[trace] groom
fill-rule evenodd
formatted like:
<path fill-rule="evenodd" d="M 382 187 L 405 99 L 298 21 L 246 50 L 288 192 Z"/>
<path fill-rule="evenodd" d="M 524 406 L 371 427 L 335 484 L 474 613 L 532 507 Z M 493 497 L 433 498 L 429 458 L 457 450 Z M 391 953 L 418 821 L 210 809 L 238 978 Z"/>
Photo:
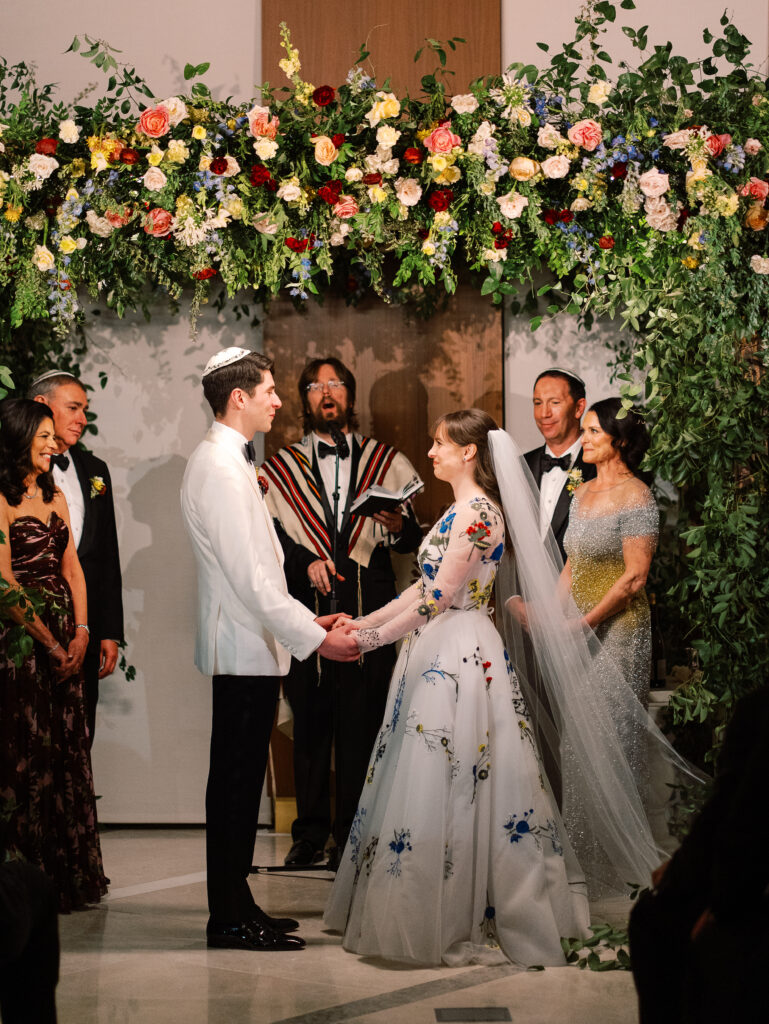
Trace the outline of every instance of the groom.
<path fill-rule="evenodd" d="M 228 348 L 211 357 L 203 372 L 203 392 L 216 418 L 208 433 L 190 457 L 182 484 L 182 514 L 193 546 L 198 572 L 198 623 L 195 662 L 200 671 L 213 677 L 213 708 L 209 774 L 206 796 L 206 840 L 209 919 L 206 938 L 209 947 L 249 950 L 296 950 L 304 947 L 302 938 L 288 934 L 299 926 L 292 918 L 271 918 L 255 904 L 248 884 L 256 833 L 258 812 L 280 682 L 288 671 L 292 655 L 301 661 L 316 652 L 333 660 L 352 661 L 360 655 L 354 639 L 340 630 L 327 632 L 339 616 L 318 617 L 287 593 L 281 548 L 261 492 L 254 462 L 253 435 L 268 432 L 281 402 L 276 393 L 270 358 L 241 348 Z"/>

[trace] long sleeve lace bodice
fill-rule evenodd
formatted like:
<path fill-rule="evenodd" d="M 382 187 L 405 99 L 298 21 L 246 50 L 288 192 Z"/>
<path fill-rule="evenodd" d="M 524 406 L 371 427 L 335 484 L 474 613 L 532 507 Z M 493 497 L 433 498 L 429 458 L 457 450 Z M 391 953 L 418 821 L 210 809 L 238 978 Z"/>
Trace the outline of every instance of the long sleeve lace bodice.
<path fill-rule="evenodd" d="M 504 549 L 504 519 L 499 509 L 484 495 L 452 505 L 428 533 L 420 546 L 418 557 L 420 579 L 396 599 L 359 621 L 360 629 L 354 634 L 361 651 L 367 651 L 395 641 L 450 608 L 469 610 L 486 609 L 490 600 L 497 568 Z"/>

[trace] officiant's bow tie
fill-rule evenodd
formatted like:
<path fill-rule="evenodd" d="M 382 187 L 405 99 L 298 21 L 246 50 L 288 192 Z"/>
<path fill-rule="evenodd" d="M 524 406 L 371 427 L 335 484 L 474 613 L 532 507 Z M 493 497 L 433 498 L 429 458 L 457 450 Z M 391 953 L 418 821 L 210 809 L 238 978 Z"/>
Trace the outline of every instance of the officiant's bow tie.
<path fill-rule="evenodd" d="M 51 465 L 56 466 L 63 471 L 66 471 L 70 463 L 70 459 L 66 456 L 62 454 L 55 454 L 51 456 Z"/>
<path fill-rule="evenodd" d="M 333 456 L 337 454 L 337 449 L 335 445 L 330 445 L 322 441 L 318 441 L 317 448 L 318 457 L 321 459 L 329 456 Z"/>
<path fill-rule="evenodd" d="M 571 458 L 568 454 L 560 457 L 555 457 L 545 452 L 542 456 L 541 463 L 543 475 L 556 467 L 568 472 L 571 466 Z"/>
<path fill-rule="evenodd" d="M 244 444 L 244 454 L 246 461 L 250 464 L 254 464 L 256 459 L 255 451 L 254 446 L 252 441 L 249 441 Z"/>

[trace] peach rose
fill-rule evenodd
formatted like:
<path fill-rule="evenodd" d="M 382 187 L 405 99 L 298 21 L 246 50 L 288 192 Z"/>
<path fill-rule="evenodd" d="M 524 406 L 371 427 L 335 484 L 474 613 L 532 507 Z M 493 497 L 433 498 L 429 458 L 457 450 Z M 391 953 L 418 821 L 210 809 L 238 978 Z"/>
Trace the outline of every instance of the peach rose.
<path fill-rule="evenodd" d="M 509 219 L 517 219 L 529 204 L 528 198 L 523 196 L 516 192 L 512 191 L 507 194 L 497 198 L 497 202 L 503 215 Z"/>
<path fill-rule="evenodd" d="M 146 213 L 144 221 L 144 231 L 148 234 L 154 237 L 161 237 L 169 234 L 173 226 L 173 217 L 170 212 L 162 208 L 152 208 Z"/>
<path fill-rule="evenodd" d="M 328 166 L 336 160 L 339 152 L 331 139 L 327 135 L 322 135 L 315 138 L 315 158 L 318 163 L 324 166 Z"/>
<path fill-rule="evenodd" d="M 584 119 L 576 123 L 568 131 L 568 138 L 570 142 L 581 147 L 590 152 L 594 151 L 602 141 L 603 136 L 601 127 L 594 119 Z"/>
<path fill-rule="evenodd" d="M 279 125 L 279 119 L 270 116 L 270 108 L 256 105 L 247 112 L 247 114 L 251 133 L 255 138 L 266 137 L 273 140 L 276 136 Z"/>
<path fill-rule="evenodd" d="M 168 133 L 170 125 L 170 118 L 168 110 L 165 107 L 159 106 L 154 108 L 149 108 L 142 112 L 137 130 L 150 138 L 160 138 Z"/>
<path fill-rule="evenodd" d="M 353 196 L 342 194 L 337 202 L 332 209 L 333 214 L 341 219 L 346 219 L 356 215 L 359 211 L 358 203 Z"/>
<path fill-rule="evenodd" d="M 664 145 L 673 150 L 682 150 L 686 148 L 692 136 L 692 132 L 687 129 L 683 129 L 676 132 L 670 133 L 663 136 L 663 141 Z"/>
<path fill-rule="evenodd" d="M 669 176 L 665 173 L 659 172 L 655 167 L 639 176 L 638 183 L 640 189 L 643 194 L 648 197 L 657 197 L 662 195 L 669 189 Z"/>
<path fill-rule="evenodd" d="M 744 222 L 746 226 L 756 231 L 760 231 L 764 230 L 769 222 L 769 212 L 760 203 L 755 203 L 747 211 Z"/>
<path fill-rule="evenodd" d="M 509 167 L 510 174 L 516 181 L 527 181 L 534 177 L 540 170 L 540 166 L 537 161 L 524 157 L 519 156 L 513 159 Z"/>
<path fill-rule="evenodd" d="M 751 176 L 750 180 L 739 190 L 739 194 L 743 196 L 748 196 L 761 201 L 765 200 L 769 192 L 769 184 L 767 181 Z"/>
<path fill-rule="evenodd" d="M 559 179 L 564 177 L 568 174 L 570 166 L 570 162 L 567 157 L 560 155 L 547 158 L 543 161 L 541 165 L 542 172 L 546 178 L 555 179 Z"/>
<path fill-rule="evenodd" d="M 423 145 L 432 153 L 445 154 L 451 152 L 454 147 L 461 147 L 461 138 L 451 131 L 450 121 L 434 129 L 423 141 Z"/>
<path fill-rule="evenodd" d="M 167 182 L 167 176 L 157 167 L 151 166 L 146 172 L 143 178 L 144 187 L 151 191 L 158 191 L 164 188 Z"/>
<path fill-rule="evenodd" d="M 744 144 L 744 150 L 747 156 L 755 156 L 763 148 L 761 142 L 754 138 L 748 138 Z"/>
<path fill-rule="evenodd" d="M 416 180 L 411 178 L 398 178 L 395 182 L 395 189 L 399 202 L 406 206 L 415 206 L 419 201 L 422 194 L 422 188 Z"/>

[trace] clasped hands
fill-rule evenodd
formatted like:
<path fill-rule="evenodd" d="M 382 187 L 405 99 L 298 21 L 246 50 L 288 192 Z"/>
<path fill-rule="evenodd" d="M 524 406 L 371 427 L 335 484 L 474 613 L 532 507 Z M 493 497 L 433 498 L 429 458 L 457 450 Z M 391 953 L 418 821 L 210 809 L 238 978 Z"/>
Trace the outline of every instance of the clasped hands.
<path fill-rule="evenodd" d="M 78 673 L 82 666 L 88 645 L 89 638 L 85 630 L 78 629 L 66 649 L 61 644 L 48 652 L 54 666 L 54 672 L 57 678 L 62 681 Z"/>

